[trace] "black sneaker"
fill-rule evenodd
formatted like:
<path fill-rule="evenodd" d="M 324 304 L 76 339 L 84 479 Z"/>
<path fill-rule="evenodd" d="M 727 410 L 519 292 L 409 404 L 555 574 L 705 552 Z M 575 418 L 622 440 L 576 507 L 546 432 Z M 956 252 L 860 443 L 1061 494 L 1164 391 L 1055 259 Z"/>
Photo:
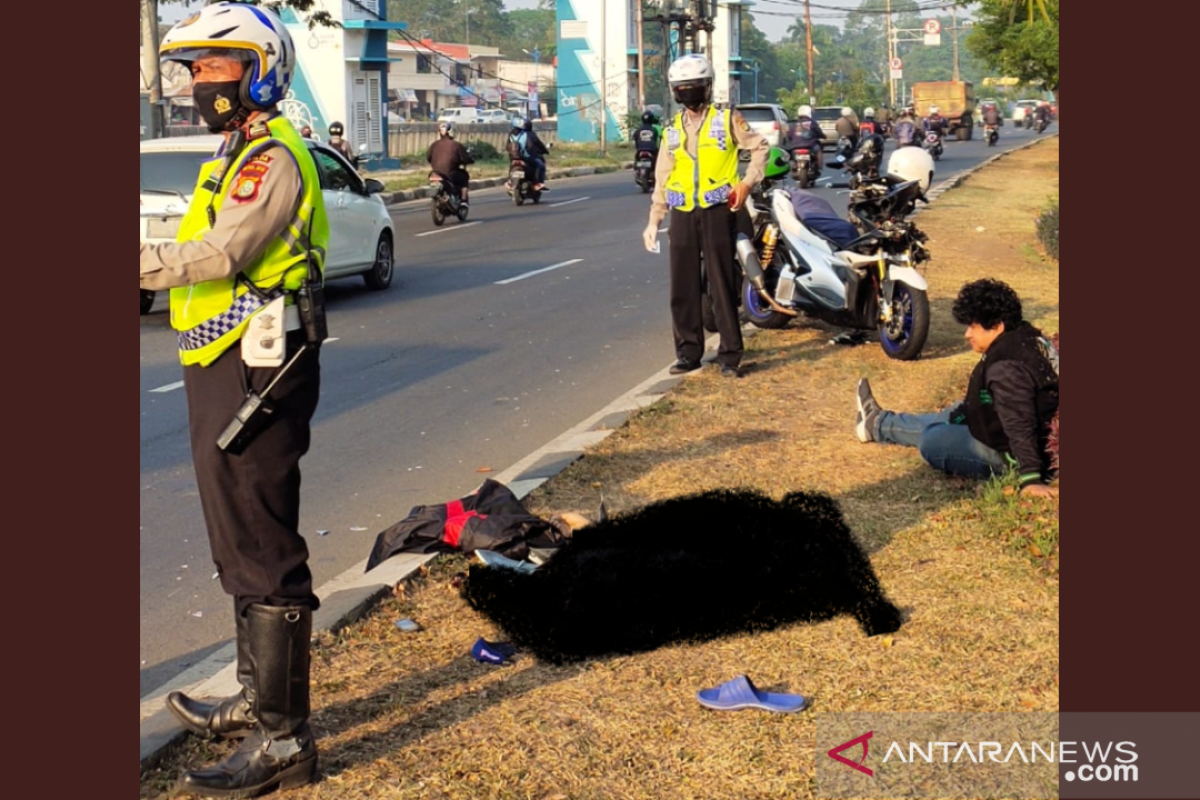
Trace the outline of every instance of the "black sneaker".
<path fill-rule="evenodd" d="M 878 423 L 882 410 L 872 393 L 867 379 L 863 377 L 858 384 L 856 396 L 856 417 L 855 432 L 860 442 L 867 443 L 877 441 Z"/>
<path fill-rule="evenodd" d="M 680 359 L 669 368 L 669 374 L 676 375 L 682 374 L 700 369 L 702 365 L 700 361 L 693 361 L 684 359 Z"/>
<path fill-rule="evenodd" d="M 722 365 L 720 368 L 720 375 L 724 378 L 740 378 L 741 376 L 740 368 L 730 365 Z"/>

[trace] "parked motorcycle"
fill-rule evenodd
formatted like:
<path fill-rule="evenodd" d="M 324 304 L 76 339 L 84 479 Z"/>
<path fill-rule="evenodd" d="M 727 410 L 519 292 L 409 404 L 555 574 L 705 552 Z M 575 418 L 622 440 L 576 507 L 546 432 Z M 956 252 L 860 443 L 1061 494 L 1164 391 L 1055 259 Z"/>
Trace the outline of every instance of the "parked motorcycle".
<path fill-rule="evenodd" d="M 919 356 L 929 333 L 930 313 L 927 283 L 914 267 L 929 259 L 925 235 L 906 219 L 918 201 L 926 202 L 919 180 L 899 182 L 886 176 L 871 178 L 856 170 L 848 183 L 839 185 L 852 188 L 849 218 L 862 235 L 851 241 L 835 242 L 805 226 L 797 217 L 785 188 L 764 180 L 763 191 L 748 198 L 747 205 L 753 217 L 766 214 L 766 223 L 755 227 L 755 238 L 738 235 L 737 255 L 744 272 L 742 303 L 747 319 L 758 328 L 782 328 L 800 314 L 856 330 L 877 330 L 882 348 L 891 359 L 912 360 Z"/>
<path fill-rule="evenodd" d="M 430 204 L 432 220 L 435 225 L 441 226 L 447 217 L 456 216 L 461 221 L 466 221 L 469 210 L 469 205 L 463 204 L 459 193 L 452 188 L 449 177 L 441 173 L 434 171 L 429 174 L 429 183 L 437 187 L 435 194 L 431 198 Z"/>
<path fill-rule="evenodd" d="M 998 139 L 998 129 L 996 125 L 985 124 L 985 137 L 989 147 L 995 145 Z"/>
<path fill-rule="evenodd" d="M 535 168 L 521 159 L 515 159 L 511 161 L 506 190 L 512 198 L 513 205 L 521 206 L 527 199 L 536 204 L 540 202 L 542 192 L 532 188 L 534 184 Z"/>
<path fill-rule="evenodd" d="M 650 151 L 637 151 L 635 159 L 634 177 L 636 183 L 640 186 L 643 193 L 648 193 L 653 190 L 655 183 L 655 154 Z"/>
<path fill-rule="evenodd" d="M 935 130 L 926 131 L 923 147 L 935 161 L 939 160 L 943 152 L 943 147 L 941 135 Z"/>

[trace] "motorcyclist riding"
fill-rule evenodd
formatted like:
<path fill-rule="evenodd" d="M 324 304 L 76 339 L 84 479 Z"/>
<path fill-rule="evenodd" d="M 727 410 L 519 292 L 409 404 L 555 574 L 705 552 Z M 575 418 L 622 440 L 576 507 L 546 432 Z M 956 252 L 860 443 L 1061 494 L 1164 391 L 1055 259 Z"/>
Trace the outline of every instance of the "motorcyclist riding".
<path fill-rule="evenodd" d="M 865 136 L 877 133 L 879 132 L 875 117 L 875 109 L 869 106 L 864 109 L 864 117 L 859 126 L 859 130 L 860 136 Z"/>
<path fill-rule="evenodd" d="M 940 114 L 938 106 L 931 106 L 929 115 L 924 121 L 924 128 L 926 132 L 935 131 L 940 138 L 944 137 L 947 119 Z"/>
<path fill-rule="evenodd" d="M 851 151 L 857 148 L 859 133 L 859 121 L 853 109 L 847 106 L 841 109 L 841 115 L 834 125 L 839 137 L 845 138 L 849 140 L 849 148 Z"/>
<path fill-rule="evenodd" d="M 344 127 L 342 123 L 335 121 L 330 124 L 329 129 L 329 139 L 328 144 L 332 147 L 337 150 L 357 169 L 358 165 L 358 157 L 353 151 L 349 143 L 344 137 Z"/>
<path fill-rule="evenodd" d="M 1051 119 L 1051 111 L 1049 103 L 1045 101 L 1043 101 L 1038 104 L 1035 114 L 1035 120 L 1038 125 L 1048 125 Z"/>
<path fill-rule="evenodd" d="M 661 140 L 662 128 L 658 118 L 653 112 L 647 111 L 642 114 L 642 124 L 634 133 L 633 140 L 637 150 L 651 153 L 656 160 Z"/>
<path fill-rule="evenodd" d="M 789 134 L 788 150 L 793 150 L 801 148 L 808 149 L 811 157 L 816 159 L 815 163 L 819 171 L 822 166 L 822 143 L 826 138 L 818 123 L 812 117 L 812 109 L 810 105 L 800 105 L 797 110 L 795 123 L 791 127 Z"/>
<path fill-rule="evenodd" d="M 534 182 L 532 189 L 536 191 L 550 191 L 545 185 L 546 175 L 546 167 L 544 158 L 548 153 L 548 149 L 533 130 L 531 121 L 518 117 L 512 121 L 512 129 L 508 138 L 507 149 L 510 158 L 524 161 L 532 167 L 535 174 Z"/>
<path fill-rule="evenodd" d="M 919 146 L 920 144 L 916 135 L 917 130 L 912 108 L 907 106 L 903 110 L 899 119 L 894 126 L 894 135 L 896 139 L 898 147 L 911 146 Z"/>
<path fill-rule="evenodd" d="M 469 205 L 468 201 L 469 173 L 465 166 L 474 163 L 474 159 L 463 145 L 455 140 L 455 130 L 453 124 L 448 121 L 443 121 L 438 125 L 439 138 L 430 145 L 427 151 L 427 160 L 433 170 L 448 179 L 450 189 L 457 194 L 463 206 Z"/>

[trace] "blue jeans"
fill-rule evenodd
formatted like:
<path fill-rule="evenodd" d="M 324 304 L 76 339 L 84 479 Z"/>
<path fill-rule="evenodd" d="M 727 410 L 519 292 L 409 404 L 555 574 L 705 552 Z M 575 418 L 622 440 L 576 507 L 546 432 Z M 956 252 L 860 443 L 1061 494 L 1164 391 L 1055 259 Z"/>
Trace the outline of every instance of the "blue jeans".
<path fill-rule="evenodd" d="M 922 458 L 934 468 L 954 475 L 982 478 L 1006 472 L 1010 465 L 1005 456 L 975 439 L 965 424 L 949 424 L 950 408 L 940 412 L 913 414 L 884 411 L 879 416 L 877 442 L 917 447 Z"/>

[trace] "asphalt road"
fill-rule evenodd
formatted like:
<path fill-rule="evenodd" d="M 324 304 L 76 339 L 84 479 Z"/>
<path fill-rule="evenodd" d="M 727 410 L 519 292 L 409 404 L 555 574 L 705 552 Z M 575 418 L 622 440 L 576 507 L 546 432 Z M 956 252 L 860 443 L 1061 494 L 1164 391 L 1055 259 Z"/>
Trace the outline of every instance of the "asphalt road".
<path fill-rule="evenodd" d="M 328 284 L 330 342 L 322 349 L 322 396 L 314 422 L 312 449 L 303 462 L 301 529 L 309 545 L 316 587 L 366 558 L 378 532 L 406 516 L 413 505 L 443 502 L 471 491 L 486 476 L 480 468 L 504 469 L 613 400 L 674 359 L 667 298 L 667 256 L 648 254 L 639 243 L 649 204 L 626 171 L 553 182 L 540 205 L 513 206 L 501 188 L 476 190 L 468 222 L 433 227 L 425 200 L 395 206 L 397 275 L 390 289 L 372 293 L 357 276 Z M 141 512 L 140 693 L 144 696 L 226 642 L 232 636 L 231 602 L 215 579 L 191 463 L 181 376 L 162 293 L 140 326 Z M 947 142 L 935 181 L 1036 136 L 1006 125 L 995 150 L 980 140 Z M 818 187 L 839 211 L 846 198 Z"/>

